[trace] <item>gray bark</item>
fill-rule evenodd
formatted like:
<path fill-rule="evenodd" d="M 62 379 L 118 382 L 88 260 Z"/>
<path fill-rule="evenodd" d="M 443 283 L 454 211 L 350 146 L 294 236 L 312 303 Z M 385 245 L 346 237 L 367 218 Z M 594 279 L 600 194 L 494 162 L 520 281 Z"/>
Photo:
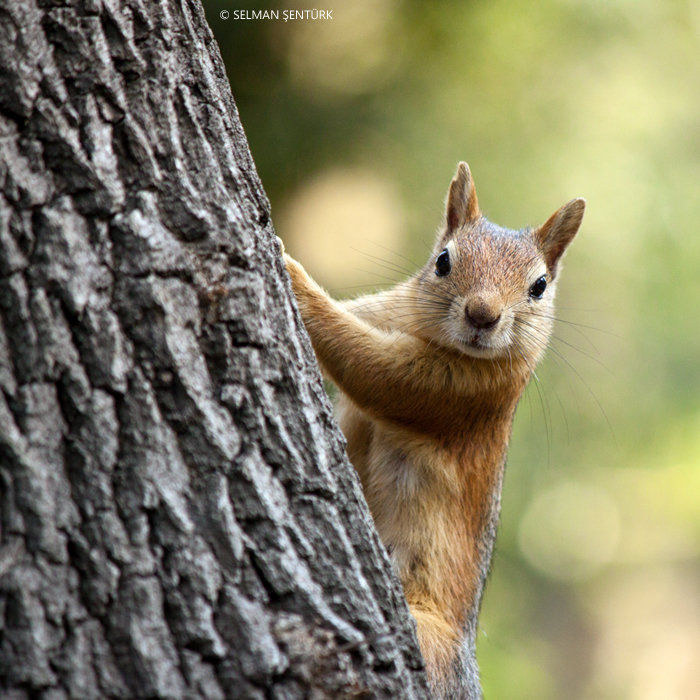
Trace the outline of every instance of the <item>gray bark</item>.
<path fill-rule="evenodd" d="M 275 245 L 268 203 L 254 167 L 213 37 L 196 0 L 0 0 L 0 696 L 5 698 L 190 697 L 223 698 L 428 697 L 410 617 L 346 456 Z"/>

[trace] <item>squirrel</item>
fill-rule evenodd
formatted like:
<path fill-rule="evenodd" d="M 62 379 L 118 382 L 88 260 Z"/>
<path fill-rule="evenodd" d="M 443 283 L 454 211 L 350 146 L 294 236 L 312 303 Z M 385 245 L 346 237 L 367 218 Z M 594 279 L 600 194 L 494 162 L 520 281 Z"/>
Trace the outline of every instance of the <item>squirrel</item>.
<path fill-rule="evenodd" d="M 505 462 L 516 405 L 545 350 L 553 326 L 553 300 L 561 258 L 581 225 L 586 200 L 576 198 L 560 208 L 539 228 L 514 231 L 492 224 L 482 215 L 468 164 L 460 162 L 448 191 L 445 220 L 426 265 L 406 281 L 390 289 L 343 302 L 333 300 L 281 246 L 301 315 L 322 370 L 338 386 L 337 418 L 347 441 L 347 455 L 358 472 L 375 525 L 398 573 L 414 621 L 432 692 L 439 698 L 480 698 L 481 694 L 475 652 L 477 620 L 496 535 Z"/>

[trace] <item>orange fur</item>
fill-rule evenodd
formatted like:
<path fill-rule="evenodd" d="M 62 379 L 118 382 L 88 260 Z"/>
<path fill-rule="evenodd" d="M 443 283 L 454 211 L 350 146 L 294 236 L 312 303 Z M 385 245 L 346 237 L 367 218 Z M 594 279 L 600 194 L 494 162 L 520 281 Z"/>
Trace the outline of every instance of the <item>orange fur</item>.
<path fill-rule="evenodd" d="M 469 168 L 461 162 L 448 194 L 446 220 L 427 265 L 407 281 L 390 290 L 343 303 L 332 300 L 291 257 L 285 256 L 298 304 L 321 366 L 339 388 L 338 419 L 348 441 L 348 455 L 358 472 L 378 530 L 393 559 L 417 625 L 418 637 L 431 684 L 438 697 L 471 697 L 479 694 L 474 652 L 476 618 L 490 562 L 499 510 L 502 475 L 515 407 L 537 362 L 541 358 L 551 331 L 552 302 L 558 261 L 580 226 L 584 200 L 574 200 L 560 209 L 539 229 L 516 232 L 494 226 L 481 215 Z M 452 266 L 447 275 L 436 275 L 436 259 L 446 251 Z M 531 296 L 533 282 L 543 276 L 547 282 L 547 292 L 540 300 Z"/>

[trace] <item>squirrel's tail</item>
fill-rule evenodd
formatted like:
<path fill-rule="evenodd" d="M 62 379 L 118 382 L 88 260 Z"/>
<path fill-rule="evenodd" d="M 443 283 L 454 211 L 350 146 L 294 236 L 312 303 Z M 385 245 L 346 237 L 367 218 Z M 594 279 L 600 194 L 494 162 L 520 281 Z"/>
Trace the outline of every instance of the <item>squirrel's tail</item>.
<path fill-rule="evenodd" d="M 427 676 L 434 697 L 446 700 L 476 700 L 482 697 L 473 649 L 466 642 L 463 630 L 457 630 L 446 618 L 437 607 L 423 601 L 419 603 L 409 601 L 409 606 L 417 624 L 417 636 L 426 667 Z"/>

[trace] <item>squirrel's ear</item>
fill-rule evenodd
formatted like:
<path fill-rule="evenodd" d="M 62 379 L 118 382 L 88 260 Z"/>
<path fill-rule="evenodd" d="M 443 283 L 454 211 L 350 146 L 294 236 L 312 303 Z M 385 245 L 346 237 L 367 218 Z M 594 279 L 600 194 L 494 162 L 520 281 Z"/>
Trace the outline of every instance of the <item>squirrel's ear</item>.
<path fill-rule="evenodd" d="M 535 233 L 536 238 L 544 255 L 547 266 L 551 274 L 555 275 L 558 262 L 573 239 L 581 225 L 586 203 L 584 199 L 578 198 L 567 203 L 554 213 Z"/>
<path fill-rule="evenodd" d="M 475 187 L 468 165 L 464 162 L 460 162 L 455 176 L 451 183 L 448 194 L 446 209 L 446 220 L 448 230 L 455 230 L 461 226 L 477 219 L 480 213 Z"/>

